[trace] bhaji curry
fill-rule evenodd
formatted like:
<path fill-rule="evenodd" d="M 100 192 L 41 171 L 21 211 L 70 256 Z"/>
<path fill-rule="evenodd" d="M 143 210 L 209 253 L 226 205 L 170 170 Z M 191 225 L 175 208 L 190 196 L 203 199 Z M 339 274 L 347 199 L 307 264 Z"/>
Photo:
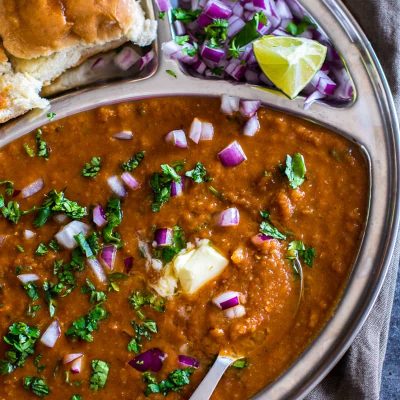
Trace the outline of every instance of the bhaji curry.
<path fill-rule="evenodd" d="M 248 102 L 224 98 L 221 112 L 219 98 L 178 97 L 149 99 L 104 107 L 52 122 L 53 114 L 49 112 L 50 123 L 0 149 L 0 333 L 3 340 L 0 346 L 0 399 L 128 399 L 188 399 L 220 351 L 242 356 L 225 374 L 212 399 L 247 399 L 284 372 L 314 338 L 332 314 L 357 254 L 365 224 L 369 183 L 367 163 L 358 145 L 315 124 Z"/>

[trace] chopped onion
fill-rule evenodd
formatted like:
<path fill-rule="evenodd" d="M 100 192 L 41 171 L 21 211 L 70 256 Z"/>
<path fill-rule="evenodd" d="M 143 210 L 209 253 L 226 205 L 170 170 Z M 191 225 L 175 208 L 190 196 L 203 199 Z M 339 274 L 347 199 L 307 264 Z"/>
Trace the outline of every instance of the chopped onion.
<path fill-rule="evenodd" d="M 175 146 L 179 148 L 187 148 L 188 146 L 185 132 L 182 130 L 173 130 L 167 134 L 165 138 L 166 142 L 171 143 Z"/>
<path fill-rule="evenodd" d="M 260 107 L 261 103 L 260 101 L 242 100 L 240 102 L 240 106 L 239 110 L 242 116 L 248 118 L 250 118 L 254 116 Z"/>
<path fill-rule="evenodd" d="M 130 272 L 133 266 L 133 261 L 134 261 L 133 257 L 128 257 L 124 259 L 124 262 L 125 272 L 128 273 Z"/>
<path fill-rule="evenodd" d="M 244 161 L 248 159 L 247 158 L 242 148 L 238 142 L 234 141 L 229 145 L 217 154 L 222 164 L 227 167 L 231 167 L 236 166 L 240 164 Z"/>
<path fill-rule="evenodd" d="M 321 70 L 316 73 L 311 81 L 311 85 L 321 93 L 325 95 L 333 95 L 337 86 L 337 85 L 326 73 Z"/>
<path fill-rule="evenodd" d="M 260 124 L 258 119 L 257 114 L 253 116 L 246 122 L 246 123 L 243 129 L 243 134 L 246 136 L 253 136 L 258 132 L 260 128 Z"/>
<path fill-rule="evenodd" d="M 25 273 L 27 274 L 23 274 L 17 275 L 17 277 L 20 281 L 24 285 L 30 282 L 32 282 L 36 281 L 40 279 L 38 275 L 33 273 Z"/>
<path fill-rule="evenodd" d="M 160 12 L 166 12 L 171 9 L 171 5 L 169 0 L 156 0 L 156 3 L 158 8 Z"/>
<path fill-rule="evenodd" d="M 46 346 L 50 348 L 53 348 L 61 334 L 61 329 L 58 321 L 54 320 L 48 327 L 41 337 L 40 342 Z"/>
<path fill-rule="evenodd" d="M 141 372 L 151 371 L 156 372 L 160 371 L 163 365 L 166 355 L 163 351 L 157 348 L 153 348 L 142 353 L 137 356 L 127 363 L 130 365 L 130 366 Z"/>
<path fill-rule="evenodd" d="M 251 238 L 252 243 L 256 246 L 258 247 L 263 245 L 265 242 L 270 240 L 273 239 L 272 237 L 264 234 L 259 233 Z"/>
<path fill-rule="evenodd" d="M 113 270 L 115 262 L 115 260 L 117 252 L 117 248 L 113 245 L 108 245 L 104 247 L 103 247 L 100 253 L 100 260 L 102 264 L 104 267 L 110 269 L 108 270 Z"/>
<path fill-rule="evenodd" d="M 107 224 L 107 222 L 106 215 L 102 206 L 101 205 L 97 205 L 93 210 L 93 222 L 94 222 L 96 226 L 101 227 Z"/>
<path fill-rule="evenodd" d="M 236 226 L 239 224 L 240 220 L 240 214 L 237 208 L 233 207 L 225 210 L 220 213 L 218 219 L 218 225 L 222 227 Z"/>
<path fill-rule="evenodd" d="M 79 374 L 81 371 L 82 366 L 83 356 L 79 358 L 78 358 L 73 361 L 72 362 L 70 367 L 70 371 L 74 374 Z"/>
<path fill-rule="evenodd" d="M 214 62 L 217 63 L 226 55 L 226 53 L 224 49 L 207 46 L 206 44 L 203 44 L 200 50 L 200 55 L 204 58 Z"/>
<path fill-rule="evenodd" d="M 322 99 L 326 97 L 327 96 L 323 94 L 317 90 L 307 97 L 304 103 L 304 108 L 305 110 L 309 109 L 314 102 L 320 99 Z"/>
<path fill-rule="evenodd" d="M 23 235 L 24 233 L 24 238 L 27 240 L 29 240 L 36 236 L 36 233 L 30 230 L 25 229 Z"/>
<path fill-rule="evenodd" d="M 184 186 L 184 177 L 182 176 L 180 181 L 178 182 L 172 181 L 171 184 L 171 197 L 175 197 L 179 196 L 183 194 Z"/>
<path fill-rule="evenodd" d="M 87 258 L 87 260 L 86 260 L 92 271 L 96 277 L 96 278 L 100 283 L 104 283 L 107 281 L 107 277 L 101 265 L 97 259 L 93 258 Z"/>
<path fill-rule="evenodd" d="M 113 135 L 113 139 L 114 138 L 121 140 L 130 140 L 133 138 L 133 134 L 132 131 L 128 130 L 124 130 L 119 132 L 118 132 Z"/>
<path fill-rule="evenodd" d="M 141 58 L 139 62 L 139 70 L 142 71 L 154 58 L 154 52 L 155 51 L 151 50 L 143 56 Z"/>
<path fill-rule="evenodd" d="M 155 231 L 154 238 L 156 242 L 157 246 L 161 247 L 166 246 L 168 246 L 172 245 L 173 241 L 173 233 L 172 229 L 168 228 L 160 228 Z"/>
<path fill-rule="evenodd" d="M 203 11 L 205 15 L 206 15 L 212 19 L 228 19 L 232 14 L 232 10 L 227 6 L 218 0 L 209 0 L 206 4 Z"/>
<path fill-rule="evenodd" d="M 140 56 L 133 48 L 129 47 L 125 47 L 114 57 L 114 62 L 121 70 L 126 71 L 130 68 L 141 58 Z"/>
<path fill-rule="evenodd" d="M 189 137 L 193 142 L 197 144 L 200 140 L 202 131 L 202 120 L 201 122 L 198 118 L 194 118 L 194 119 L 191 125 L 189 133 Z"/>
<path fill-rule="evenodd" d="M 138 181 L 128 172 L 124 172 L 121 176 L 122 181 L 124 182 L 126 186 L 132 190 L 136 190 L 140 188 L 140 185 Z"/>
<path fill-rule="evenodd" d="M 22 198 L 27 198 L 32 196 L 42 190 L 44 186 L 44 182 L 42 178 L 37 179 L 37 180 L 25 187 L 21 190 L 21 194 Z"/>
<path fill-rule="evenodd" d="M 63 358 L 63 363 L 64 365 L 72 362 L 77 359 L 82 357 L 84 355 L 81 353 L 72 353 L 65 355 Z"/>
<path fill-rule="evenodd" d="M 53 217 L 53 218 L 57 223 L 61 224 L 65 223 L 68 219 L 68 216 L 66 214 L 58 213 L 60 214 L 55 214 Z"/>
<path fill-rule="evenodd" d="M 239 304 L 240 305 L 237 305 L 224 311 L 224 315 L 228 318 L 232 319 L 235 318 L 239 318 L 245 315 L 246 313 L 245 307 L 244 306 Z"/>
<path fill-rule="evenodd" d="M 214 133 L 214 128 L 212 124 L 213 123 L 206 122 L 202 122 L 201 133 L 200 140 L 204 141 L 208 141 L 213 139 Z"/>
<path fill-rule="evenodd" d="M 126 195 L 126 191 L 119 177 L 117 176 L 112 176 L 107 179 L 107 182 L 112 191 L 118 196 L 121 197 L 125 197 Z"/>
<path fill-rule="evenodd" d="M 221 111 L 225 114 L 231 115 L 235 112 L 239 111 L 239 104 L 240 100 L 238 97 L 226 95 L 225 94 L 221 96 Z"/>
<path fill-rule="evenodd" d="M 74 237 L 80 233 L 83 233 L 86 237 L 91 228 L 86 224 L 82 222 L 78 221 L 73 221 L 61 228 L 59 232 L 55 236 L 55 238 L 59 244 L 68 249 L 73 249 L 77 247 L 77 243 Z"/>
<path fill-rule="evenodd" d="M 159 272 L 160 271 L 163 269 L 163 263 L 162 261 L 158 259 L 152 258 L 150 262 L 151 267 L 155 270 Z"/>
<path fill-rule="evenodd" d="M 235 291 L 228 291 L 219 295 L 212 300 L 215 305 L 221 309 L 224 310 L 234 307 L 240 304 L 240 300 L 239 299 L 240 293 Z"/>
<path fill-rule="evenodd" d="M 199 368 L 200 364 L 200 362 L 196 359 L 195 358 L 184 355 L 178 355 L 178 362 L 184 366 L 188 367 L 197 368 L 195 369 Z"/>

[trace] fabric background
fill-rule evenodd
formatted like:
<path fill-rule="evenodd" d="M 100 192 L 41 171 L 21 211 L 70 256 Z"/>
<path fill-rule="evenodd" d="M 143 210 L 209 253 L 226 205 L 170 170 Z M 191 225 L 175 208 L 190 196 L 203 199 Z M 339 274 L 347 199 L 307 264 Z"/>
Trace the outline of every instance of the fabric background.
<path fill-rule="evenodd" d="M 374 307 L 365 324 L 348 351 L 327 377 L 307 396 L 305 400 L 379 400 L 382 374 L 382 368 L 386 350 L 390 320 L 399 262 L 400 246 L 400 241 L 396 247 L 390 267 L 381 292 Z M 400 0 L 342 0 L 359 22 L 369 39 L 381 62 L 393 91 L 395 98 L 397 111 L 399 110 L 400 90 Z"/>

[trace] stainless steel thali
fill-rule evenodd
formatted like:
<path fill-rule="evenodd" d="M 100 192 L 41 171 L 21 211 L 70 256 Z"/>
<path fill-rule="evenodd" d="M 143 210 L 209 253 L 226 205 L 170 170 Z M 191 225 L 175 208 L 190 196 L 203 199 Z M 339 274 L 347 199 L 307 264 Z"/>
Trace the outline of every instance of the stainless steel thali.
<path fill-rule="evenodd" d="M 340 0 L 303 0 L 302 2 L 328 34 L 336 47 L 344 57 L 355 84 L 357 96 L 353 104 L 338 109 L 322 103 L 315 104 L 307 111 L 303 109 L 303 98 L 291 101 L 282 95 L 247 84 L 235 84 L 225 81 L 203 80 L 189 76 L 173 61 L 164 59 L 159 49 L 161 43 L 171 38 L 169 21 L 160 21 L 158 40 L 153 46 L 158 60 L 146 76 L 89 87 L 54 98 L 51 102 L 51 110 L 57 114 L 57 119 L 102 105 L 150 97 L 182 95 L 219 96 L 224 93 L 250 99 L 259 99 L 267 106 L 285 111 L 316 122 L 352 139 L 364 149 L 370 164 L 370 180 L 371 184 L 368 221 L 362 245 L 344 294 L 333 317 L 312 344 L 294 364 L 275 382 L 262 390 L 254 399 L 300 399 L 313 388 L 330 370 L 344 353 L 367 317 L 382 285 L 394 247 L 399 223 L 399 131 L 395 109 L 388 84 L 376 56 L 363 32 Z M 0 128 L 0 147 L 46 123 L 46 111 L 33 112 Z M 165 73 L 166 68 L 176 72 L 177 79 Z M 154 14 L 150 3 L 147 11 Z"/>

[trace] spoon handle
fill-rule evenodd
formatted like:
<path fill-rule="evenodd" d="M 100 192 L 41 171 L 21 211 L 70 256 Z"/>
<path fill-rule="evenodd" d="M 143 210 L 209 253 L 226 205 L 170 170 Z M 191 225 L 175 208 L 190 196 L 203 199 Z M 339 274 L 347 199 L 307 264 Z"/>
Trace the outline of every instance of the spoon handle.
<path fill-rule="evenodd" d="M 208 372 L 205 377 L 192 395 L 189 400 L 209 400 L 221 378 L 227 369 L 236 359 L 225 356 L 218 356 L 216 360 L 211 368 Z"/>

